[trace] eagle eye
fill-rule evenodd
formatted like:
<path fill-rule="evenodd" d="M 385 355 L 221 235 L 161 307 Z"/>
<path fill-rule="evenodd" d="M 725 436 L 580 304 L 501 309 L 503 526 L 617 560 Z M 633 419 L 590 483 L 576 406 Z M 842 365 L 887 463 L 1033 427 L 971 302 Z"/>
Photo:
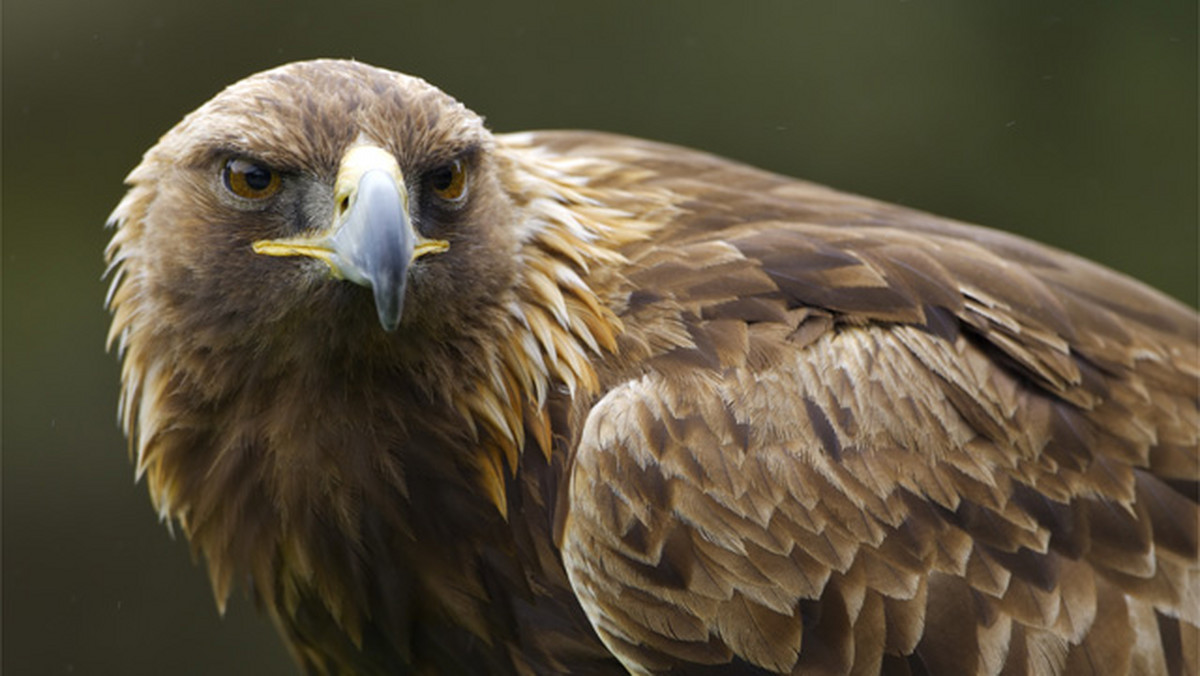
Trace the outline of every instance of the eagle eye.
<path fill-rule="evenodd" d="M 428 183 L 437 197 L 452 204 L 463 202 L 467 193 L 467 175 L 465 163 L 460 159 L 455 159 L 449 163 L 434 170 L 428 174 Z"/>
<path fill-rule="evenodd" d="M 244 199 L 259 200 L 272 196 L 278 191 L 281 185 L 281 178 L 279 172 L 261 164 L 246 159 L 229 159 L 223 167 L 223 181 L 226 188 L 235 195 Z"/>

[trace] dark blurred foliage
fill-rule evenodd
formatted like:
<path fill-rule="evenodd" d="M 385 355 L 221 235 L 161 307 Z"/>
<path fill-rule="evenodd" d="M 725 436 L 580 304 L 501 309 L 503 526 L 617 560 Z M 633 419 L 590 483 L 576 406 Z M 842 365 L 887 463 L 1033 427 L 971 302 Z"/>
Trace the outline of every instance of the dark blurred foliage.
<path fill-rule="evenodd" d="M 498 3 L 309 2 L 5 0 L 3 9 L 3 668 L 9 674 L 261 674 L 294 672 L 271 627 L 242 596 L 219 618 L 201 565 L 158 523 L 142 486 L 136 486 L 114 418 L 119 369 L 104 349 L 103 223 L 122 193 L 121 179 L 160 134 L 227 83 L 268 66 L 316 56 L 350 57 L 424 76 L 483 114 L 497 131 L 571 126 L 618 131 L 703 148 L 788 174 L 1034 237 L 1118 268 L 1194 305 L 1197 297 L 1197 7 L 1194 0 L 1106 3 L 1029 0 L 1018 2 L 712 2 Z"/>

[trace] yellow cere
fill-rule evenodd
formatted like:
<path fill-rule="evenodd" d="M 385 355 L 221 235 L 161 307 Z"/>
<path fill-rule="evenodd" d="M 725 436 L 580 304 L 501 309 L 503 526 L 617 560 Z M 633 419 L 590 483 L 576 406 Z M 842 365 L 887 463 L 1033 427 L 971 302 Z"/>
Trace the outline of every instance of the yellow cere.
<path fill-rule="evenodd" d="M 395 158 L 392 154 L 376 145 L 361 142 L 345 152 L 335 182 L 335 201 L 338 217 L 350 207 L 349 203 L 363 175 L 371 170 L 382 169 L 389 173 L 401 190 L 404 210 L 408 210 L 408 192 L 403 189 L 405 185 L 404 177 Z"/>

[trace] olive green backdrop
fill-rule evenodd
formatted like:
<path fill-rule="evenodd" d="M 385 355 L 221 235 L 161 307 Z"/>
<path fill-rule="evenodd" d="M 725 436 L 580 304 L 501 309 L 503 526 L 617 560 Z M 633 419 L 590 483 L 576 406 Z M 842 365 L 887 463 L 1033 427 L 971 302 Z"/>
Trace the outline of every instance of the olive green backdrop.
<path fill-rule="evenodd" d="M 136 485 L 115 420 L 117 366 L 104 349 L 103 223 L 122 193 L 121 179 L 160 134 L 228 82 L 282 62 L 320 56 L 350 57 L 424 76 L 484 115 L 495 130 L 574 126 L 619 131 L 698 147 L 845 189 L 1032 236 L 1125 270 L 1194 305 L 1197 297 L 1197 10 L 1195 0 L 1126 2 L 667 2 L 310 2 L 7 0 L 3 2 L 3 667 L 6 674 L 269 674 L 294 672 L 272 629 L 243 597 L 219 618 L 203 572 L 180 537 L 172 540 L 153 514 L 143 486 Z"/>

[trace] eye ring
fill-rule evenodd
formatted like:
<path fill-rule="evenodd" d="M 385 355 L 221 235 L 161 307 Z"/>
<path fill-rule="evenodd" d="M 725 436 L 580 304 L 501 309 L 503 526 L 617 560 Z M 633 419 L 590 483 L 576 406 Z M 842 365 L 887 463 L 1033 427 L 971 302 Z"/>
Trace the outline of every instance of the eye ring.
<path fill-rule="evenodd" d="M 465 163 L 460 159 L 455 159 L 449 163 L 434 170 L 428 176 L 428 182 L 434 194 L 442 200 L 453 205 L 459 204 L 465 200 L 468 190 L 467 172 Z"/>
<path fill-rule="evenodd" d="M 226 161 L 223 167 L 222 176 L 223 183 L 227 190 L 238 197 L 251 200 L 262 200 L 272 196 L 280 189 L 282 181 L 279 172 L 265 165 L 250 160 L 239 158 L 233 158 Z"/>

